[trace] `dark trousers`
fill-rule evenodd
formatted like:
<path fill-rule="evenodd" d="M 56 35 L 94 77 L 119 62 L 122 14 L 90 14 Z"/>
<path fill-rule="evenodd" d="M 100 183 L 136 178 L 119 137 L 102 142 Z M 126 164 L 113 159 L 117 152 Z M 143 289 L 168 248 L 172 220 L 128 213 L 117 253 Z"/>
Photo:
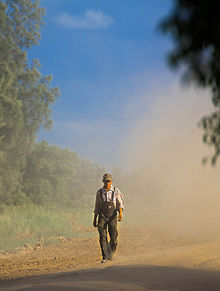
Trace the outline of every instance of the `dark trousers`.
<path fill-rule="evenodd" d="M 111 259 L 112 253 L 114 253 L 116 249 L 117 245 L 117 238 L 118 234 L 117 227 L 117 214 L 115 214 L 111 217 L 110 218 L 106 218 L 104 215 L 100 214 L 99 216 L 98 225 L 98 229 L 100 237 L 100 245 L 103 259 Z M 109 233 L 110 241 L 111 242 L 108 242 L 107 233 L 108 232 Z"/>

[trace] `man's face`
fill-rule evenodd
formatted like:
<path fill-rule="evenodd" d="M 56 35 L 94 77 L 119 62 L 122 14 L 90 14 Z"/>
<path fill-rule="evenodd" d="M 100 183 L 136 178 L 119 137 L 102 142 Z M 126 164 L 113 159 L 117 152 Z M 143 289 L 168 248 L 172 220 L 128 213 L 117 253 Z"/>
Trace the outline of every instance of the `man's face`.
<path fill-rule="evenodd" d="M 103 181 L 104 185 L 104 187 L 107 191 L 108 190 L 111 188 L 112 181 L 110 180 L 105 180 Z"/>

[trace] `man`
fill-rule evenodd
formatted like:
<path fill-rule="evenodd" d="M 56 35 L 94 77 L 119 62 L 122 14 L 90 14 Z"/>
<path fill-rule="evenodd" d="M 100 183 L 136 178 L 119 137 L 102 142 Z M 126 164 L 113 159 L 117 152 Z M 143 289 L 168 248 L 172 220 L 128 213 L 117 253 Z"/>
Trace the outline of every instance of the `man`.
<path fill-rule="evenodd" d="M 102 253 L 102 263 L 104 263 L 108 260 L 111 260 L 112 256 L 116 250 L 117 244 L 117 238 L 118 234 L 117 225 L 117 212 L 118 214 L 118 221 L 122 221 L 122 213 L 124 205 L 123 197 L 119 189 L 112 186 L 112 178 L 111 174 L 107 173 L 103 176 L 103 180 L 104 186 L 97 191 L 95 205 L 93 226 L 98 228 L 100 239 L 100 245 Z M 110 243 L 108 241 L 107 236 L 107 232 L 109 233 Z M 97 222 L 97 216 L 98 218 L 98 225 Z"/>

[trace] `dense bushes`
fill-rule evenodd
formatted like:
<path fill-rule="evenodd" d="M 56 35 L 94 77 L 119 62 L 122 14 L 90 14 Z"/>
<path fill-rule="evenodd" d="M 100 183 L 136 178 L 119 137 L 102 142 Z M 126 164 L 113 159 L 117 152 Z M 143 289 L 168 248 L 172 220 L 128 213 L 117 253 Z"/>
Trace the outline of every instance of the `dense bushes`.
<path fill-rule="evenodd" d="M 74 152 L 67 149 L 62 149 L 56 146 L 50 146 L 44 141 L 35 145 L 33 150 L 27 159 L 27 163 L 23 179 L 23 191 L 32 202 L 36 204 L 53 203 L 65 206 L 68 205 L 77 205 L 81 201 L 80 203 L 91 203 L 91 195 L 94 195 L 96 189 L 100 183 L 104 169 L 95 164 L 94 164 L 89 161 L 82 159 Z"/>
<path fill-rule="evenodd" d="M 0 200 L 2 204 L 12 204 L 17 205 L 31 203 L 39 205 L 50 204 L 58 204 L 61 206 L 73 206 L 77 207 L 82 204 L 89 206 L 93 202 L 95 193 L 100 184 L 104 169 L 95 164 L 81 158 L 74 152 L 67 149 L 63 149 L 56 146 L 51 146 L 43 140 L 41 143 L 36 143 L 33 148 L 33 149 L 27 156 L 26 161 L 26 165 L 23 169 L 23 173 L 19 185 L 17 184 L 17 192 L 13 193 L 8 192 L 8 195 L 1 193 L 0 196 Z"/>

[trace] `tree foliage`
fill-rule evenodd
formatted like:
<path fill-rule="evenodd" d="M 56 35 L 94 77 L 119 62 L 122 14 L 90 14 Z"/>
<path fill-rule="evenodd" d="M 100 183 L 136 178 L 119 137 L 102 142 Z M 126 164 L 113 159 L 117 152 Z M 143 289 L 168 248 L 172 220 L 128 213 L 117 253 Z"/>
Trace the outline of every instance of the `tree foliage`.
<path fill-rule="evenodd" d="M 50 117 L 50 104 L 54 102 L 58 94 L 58 89 L 50 87 L 51 76 L 42 76 L 39 70 L 40 65 L 38 60 L 28 60 L 28 50 L 39 41 L 44 11 L 39 5 L 39 1 L 23 0 L 0 1 L 0 204 L 12 204 L 33 203 L 39 205 L 51 203 L 61 206 L 83 206 L 93 204 L 97 188 L 100 183 L 104 169 L 95 164 L 81 158 L 74 152 L 54 146 L 49 146 L 44 140 L 40 143 L 35 143 L 35 135 L 39 127 L 50 128 L 52 124 Z"/>
<path fill-rule="evenodd" d="M 42 76 L 39 70 L 39 64 L 37 60 L 28 60 L 27 53 L 31 46 L 37 44 L 40 37 L 39 31 L 42 24 L 42 20 L 44 11 L 39 5 L 39 1 L 23 0 L 8 0 L 6 1 L 0 1 L 0 188 L 1 200 L 10 203 L 14 196 L 21 192 L 21 188 L 22 178 L 26 163 L 26 156 L 30 152 L 35 139 L 36 131 L 42 126 L 48 128 L 51 126 L 50 111 L 49 105 L 54 102 L 58 94 L 57 88 L 51 88 L 50 85 L 51 76 Z"/>
<path fill-rule="evenodd" d="M 75 206 L 90 205 L 94 202 L 95 194 L 100 183 L 104 170 L 103 168 L 87 160 L 82 159 L 74 152 L 67 149 L 62 149 L 56 146 L 50 146 L 47 142 L 43 141 L 40 143 L 35 144 L 33 151 L 28 157 L 23 182 L 23 190 L 33 203 L 38 204 L 53 203 L 65 206 L 70 205 Z"/>
<path fill-rule="evenodd" d="M 220 22 L 218 4 L 219 4 L 217 0 L 208 1 L 204 0 L 197 1 L 195 0 L 176 0 L 172 11 L 161 23 L 160 26 L 163 32 L 167 32 L 171 34 L 174 41 L 174 46 L 168 57 L 169 62 L 172 67 L 179 67 L 183 65 L 185 71 L 184 76 L 184 80 L 196 82 L 199 86 L 210 88 L 212 92 L 212 101 L 216 109 L 213 113 L 202 118 L 201 125 L 204 130 L 203 141 L 214 148 L 214 155 L 212 159 L 214 165 L 220 153 Z"/>

